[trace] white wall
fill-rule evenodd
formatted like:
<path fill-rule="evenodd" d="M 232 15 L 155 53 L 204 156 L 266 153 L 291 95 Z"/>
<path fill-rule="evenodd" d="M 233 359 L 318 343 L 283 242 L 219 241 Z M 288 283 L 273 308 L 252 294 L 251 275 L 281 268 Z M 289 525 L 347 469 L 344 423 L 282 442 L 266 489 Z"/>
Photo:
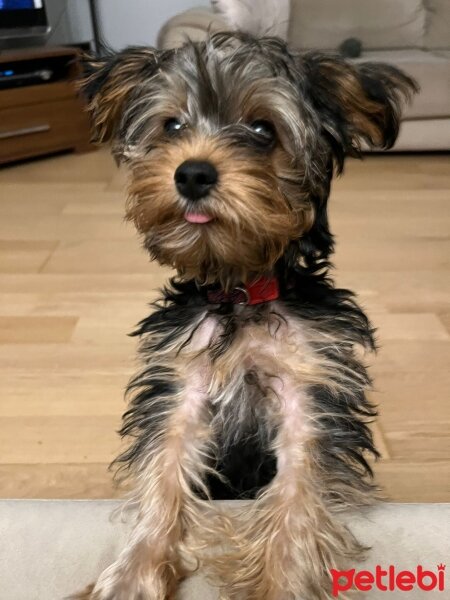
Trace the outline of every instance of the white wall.
<path fill-rule="evenodd" d="M 209 0 L 97 0 L 103 36 L 106 42 L 115 49 L 120 49 L 128 45 L 139 44 L 155 45 L 158 32 L 162 25 L 171 17 L 189 8 L 202 5 L 206 6 L 210 4 Z"/>

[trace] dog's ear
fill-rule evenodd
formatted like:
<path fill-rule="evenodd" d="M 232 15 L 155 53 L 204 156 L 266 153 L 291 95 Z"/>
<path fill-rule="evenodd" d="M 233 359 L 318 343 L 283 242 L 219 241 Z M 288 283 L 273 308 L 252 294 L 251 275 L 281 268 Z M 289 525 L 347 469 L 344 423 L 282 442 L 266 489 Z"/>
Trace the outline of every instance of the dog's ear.
<path fill-rule="evenodd" d="M 323 129 L 340 163 L 345 154 L 355 155 L 359 153 L 362 140 L 370 147 L 384 149 L 392 147 L 398 136 L 402 106 L 418 88 L 416 82 L 397 68 L 387 64 L 366 62 L 358 64 L 353 64 L 335 55 L 312 52 L 303 55 L 301 59 L 311 100 L 319 113 Z"/>
<path fill-rule="evenodd" d="M 147 47 L 130 47 L 118 53 L 99 58 L 86 57 L 84 61 L 84 74 L 80 82 L 79 87 L 82 94 L 86 99 L 94 128 L 94 140 L 98 142 L 106 142 L 112 139 L 118 130 L 125 105 L 128 97 L 138 86 L 153 76 L 159 68 L 160 54 L 157 50 Z"/>

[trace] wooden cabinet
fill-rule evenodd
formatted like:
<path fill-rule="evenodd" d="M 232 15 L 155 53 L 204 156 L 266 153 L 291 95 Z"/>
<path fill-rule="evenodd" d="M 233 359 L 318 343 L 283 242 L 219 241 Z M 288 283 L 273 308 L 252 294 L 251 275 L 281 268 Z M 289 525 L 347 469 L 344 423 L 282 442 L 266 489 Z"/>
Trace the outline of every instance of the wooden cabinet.
<path fill-rule="evenodd" d="M 73 48 L 42 49 L 14 52 L 5 52 L 0 55 L 0 70 L 7 68 L 14 71 L 14 64 L 19 71 L 22 65 L 26 64 L 28 69 L 32 69 L 35 61 L 38 68 L 47 63 L 51 71 L 52 60 L 57 60 L 57 74 L 54 81 L 0 90 L 0 164 L 63 150 L 87 151 L 94 148 L 89 144 L 90 134 L 89 121 L 82 102 L 76 91 L 75 82 L 80 73 L 79 56 L 78 50 Z"/>

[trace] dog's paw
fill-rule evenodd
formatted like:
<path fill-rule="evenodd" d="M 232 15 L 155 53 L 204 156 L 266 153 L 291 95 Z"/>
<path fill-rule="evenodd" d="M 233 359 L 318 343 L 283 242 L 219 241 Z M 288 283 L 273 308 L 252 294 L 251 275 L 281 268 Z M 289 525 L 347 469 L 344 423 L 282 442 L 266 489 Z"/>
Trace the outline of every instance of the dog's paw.
<path fill-rule="evenodd" d="M 64 599 L 66 600 L 94 600 L 93 592 L 95 585 L 96 584 L 91 584 L 81 592 L 69 596 Z"/>

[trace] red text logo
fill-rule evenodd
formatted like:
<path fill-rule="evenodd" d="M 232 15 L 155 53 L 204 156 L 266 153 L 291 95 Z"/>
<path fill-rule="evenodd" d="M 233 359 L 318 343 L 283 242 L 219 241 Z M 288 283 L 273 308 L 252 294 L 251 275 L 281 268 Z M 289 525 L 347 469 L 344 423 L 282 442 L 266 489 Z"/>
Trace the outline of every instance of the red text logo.
<path fill-rule="evenodd" d="M 338 597 L 340 592 L 344 592 L 353 588 L 362 591 L 370 591 L 373 589 L 377 589 L 381 591 L 392 591 L 396 590 L 405 591 L 411 591 L 417 589 L 425 591 L 444 591 L 445 587 L 445 565 L 439 564 L 436 571 L 426 570 L 420 564 L 415 571 L 406 571 L 408 570 L 397 571 L 395 567 L 391 565 L 385 569 L 377 565 L 374 572 L 366 570 L 356 571 L 355 569 L 345 570 L 341 570 L 331 569 L 332 585 L 332 593 L 334 597 Z"/>

